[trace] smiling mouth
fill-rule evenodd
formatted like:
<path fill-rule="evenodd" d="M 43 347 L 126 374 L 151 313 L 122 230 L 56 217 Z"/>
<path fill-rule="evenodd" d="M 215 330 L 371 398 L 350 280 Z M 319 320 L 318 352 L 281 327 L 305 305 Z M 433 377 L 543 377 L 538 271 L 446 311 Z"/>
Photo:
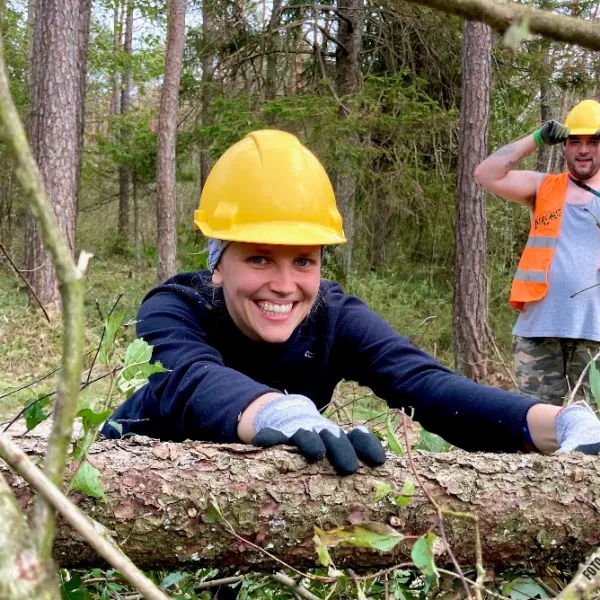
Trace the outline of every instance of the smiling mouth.
<path fill-rule="evenodd" d="M 293 308 L 295 303 L 277 304 L 265 301 L 257 301 L 256 304 L 261 312 L 267 316 L 276 317 L 284 317 L 290 314 Z"/>

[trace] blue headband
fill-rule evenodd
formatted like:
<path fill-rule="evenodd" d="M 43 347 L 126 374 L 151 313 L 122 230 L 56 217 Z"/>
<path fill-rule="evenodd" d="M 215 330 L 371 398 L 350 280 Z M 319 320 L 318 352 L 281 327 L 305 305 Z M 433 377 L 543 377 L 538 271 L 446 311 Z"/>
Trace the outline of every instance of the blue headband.
<path fill-rule="evenodd" d="M 221 258 L 223 253 L 227 247 L 231 242 L 223 240 L 219 240 L 212 238 L 208 238 L 208 260 L 210 271 L 213 272 L 217 266 Z"/>

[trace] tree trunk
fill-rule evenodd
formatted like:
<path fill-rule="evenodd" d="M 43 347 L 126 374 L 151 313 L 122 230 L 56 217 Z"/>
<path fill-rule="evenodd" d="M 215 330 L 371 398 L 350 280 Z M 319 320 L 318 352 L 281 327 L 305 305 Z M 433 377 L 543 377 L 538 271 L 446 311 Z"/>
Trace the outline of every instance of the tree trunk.
<path fill-rule="evenodd" d="M 282 0 L 273 0 L 271 11 L 271 15 L 266 34 L 268 42 L 266 48 L 267 52 L 266 61 L 265 94 L 266 100 L 275 100 L 277 93 L 277 77 L 278 73 L 277 68 L 280 47 L 281 43 L 279 30 L 282 13 Z"/>
<path fill-rule="evenodd" d="M 124 39 L 123 50 L 125 55 L 126 67 L 122 75 L 121 106 L 121 115 L 126 116 L 129 111 L 132 85 L 131 59 L 132 51 L 133 29 L 133 21 L 134 5 L 133 0 L 127 0 L 126 6 L 125 34 Z M 125 246 L 129 237 L 129 200 L 130 170 L 127 165 L 121 164 L 119 167 L 119 218 L 118 227 L 119 237 Z M 123 145 L 128 146 L 130 139 L 130 133 L 128 125 L 123 122 L 121 124 L 121 138 Z"/>
<path fill-rule="evenodd" d="M 64 2 L 57 0 L 38 0 L 36 4 L 31 85 L 30 143 L 61 230 L 65 235 L 72 253 L 74 249 L 76 215 L 76 186 L 78 163 L 78 107 L 79 93 L 78 44 L 72 42 L 78 39 L 79 27 L 79 4 L 75 2 Z M 28 212 L 26 223 L 25 256 L 30 283 L 42 303 L 48 308 L 58 308 L 59 302 L 56 275 L 49 256 L 42 243 L 33 216 Z M 31 298 L 32 306 L 36 302 Z"/>
<path fill-rule="evenodd" d="M 211 109 L 210 104 L 212 98 L 215 56 L 214 49 L 215 44 L 214 13 L 214 6 L 212 0 L 205 0 L 202 5 L 203 35 L 202 80 L 202 107 L 201 114 L 202 126 L 206 127 L 212 123 Z M 210 144 L 209 140 L 203 140 L 200 156 L 200 192 L 203 188 L 209 173 L 213 165 L 213 161 L 208 151 Z"/>
<path fill-rule="evenodd" d="M 486 232 L 486 194 L 484 189 L 477 184 L 473 174 L 476 166 L 486 158 L 489 114 L 490 70 L 492 34 L 489 25 L 465 21 L 464 29 L 462 69 L 462 86 L 455 224 L 456 239 L 453 320 L 456 370 L 475 381 L 480 381 L 486 376 L 489 341 L 487 322 L 486 268 L 487 237 Z"/>
<path fill-rule="evenodd" d="M 177 273 L 176 202 L 176 145 L 177 113 L 185 34 L 185 0 L 169 0 L 168 27 L 166 47 L 165 72 L 160 104 L 157 173 L 157 216 L 158 238 L 158 265 L 157 278 L 160 283 Z"/>
<path fill-rule="evenodd" d="M 115 0 L 113 16 L 113 44 L 115 56 L 119 54 L 121 50 L 121 9 L 121 0 Z M 121 74 L 118 66 L 115 66 L 115 70 L 113 76 L 113 96 L 111 104 L 111 113 L 118 116 L 121 112 Z"/>
<path fill-rule="evenodd" d="M 552 92 L 550 79 L 552 74 L 550 55 L 550 45 L 546 40 L 542 40 L 542 48 L 544 55 L 539 77 L 540 93 L 540 118 L 542 123 L 552 120 L 551 101 Z M 537 171 L 542 172 L 548 172 L 550 167 L 551 153 L 551 146 L 544 145 L 538 149 L 537 166 Z"/>
<path fill-rule="evenodd" d="M 421 535 L 435 524 L 435 512 L 419 486 L 409 507 L 400 508 L 388 498 L 374 502 L 376 482 L 387 482 L 399 491 L 407 479 L 415 479 L 406 457 L 388 454 L 388 461 L 378 469 L 361 468 L 355 476 L 337 477 L 326 461 L 309 465 L 296 453 L 280 448 L 263 451 L 252 446 L 188 443 L 163 443 L 143 437 L 131 440 L 98 442 L 88 458 L 100 471 L 107 501 L 75 495 L 79 507 L 116 533 L 114 538 L 138 567 L 200 568 L 204 566 L 240 568 L 273 568 L 267 557 L 228 534 L 222 525 L 211 521 L 210 501 L 213 497 L 237 533 L 298 568 L 317 564 L 313 538 L 315 524 L 324 529 L 367 521 L 392 524 L 402 535 Z M 486 566 L 539 563 L 574 564 L 600 543 L 598 522 L 600 477 L 595 458 L 578 454 L 561 456 L 488 454 L 463 452 L 429 453 L 414 451 L 415 468 L 429 493 L 443 508 L 478 515 Z M 357 548 L 333 549 L 332 556 L 338 566 L 385 567 L 409 560 L 410 544 L 400 544 L 394 552 L 383 553 Z M 99 565 L 100 560 L 64 523 L 60 523 L 54 556 L 62 567 Z M 445 530 L 454 553 L 463 566 L 474 563 L 474 532 L 470 521 L 447 518 Z M 32 491 L 22 480 L 0 465 L 23 508 L 32 501 Z M 44 456 L 45 440 L 24 437 L 18 443 L 32 458 Z M 446 554 L 437 557 L 438 564 L 451 562 Z"/>
<path fill-rule="evenodd" d="M 78 132 L 76 178 L 76 218 L 79 211 L 79 191 L 81 175 L 83 146 L 84 142 L 85 120 L 85 101 L 87 62 L 91 20 L 91 8 L 92 0 L 79 0 L 79 22 L 78 45 L 78 89 L 77 112 Z"/>
<path fill-rule="evenodd" d="M 338 95 L 342 98 L 360 93 L 361 83 L 361 72 L 360 55 L 362 47 L 363 13 L 363 5 L 362 0 L 338 0 L 338 26 L 336 54 L 336 79 Z M 340 167 L 335 178 L 337 203 L 343 219 L 344 229 L 348 242 L 339 248 L 338 253 L 341 268 L 347 276 L 352 271 L 352 258 L 355 227 L 355 197 L 357 185 L 356 166 L 352 164 L 345 164 Z M 357 134 L 349 134 L 344 142 L 351 148 L 355 148 L 360 144 Z M 349 109 L 340 107 L 340 118 L 346 118 Z"/>
<path fill-rule="evenodd" d="M 134 217 L 134 233 L 135 255 L 136 263 L 141 263 L 141 239 L 140 224 L 139 209 L 138 186 L 137 179 L 134 172 L 132 180 L 133 203 Z"/>

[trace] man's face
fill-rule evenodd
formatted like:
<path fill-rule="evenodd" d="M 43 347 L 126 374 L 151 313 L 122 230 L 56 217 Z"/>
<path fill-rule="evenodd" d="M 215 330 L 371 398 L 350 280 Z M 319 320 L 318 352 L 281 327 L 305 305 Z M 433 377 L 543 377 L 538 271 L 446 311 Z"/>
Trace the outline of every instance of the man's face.
<path fill-rule="evenodd" d="M 568 169 L 572 176 L 580 180 L 586 180 L 592 178 L 600 169 L 600 142 L 594 135 L 574 135 L 567 138 L 565 149 L 566 162 Z"/>

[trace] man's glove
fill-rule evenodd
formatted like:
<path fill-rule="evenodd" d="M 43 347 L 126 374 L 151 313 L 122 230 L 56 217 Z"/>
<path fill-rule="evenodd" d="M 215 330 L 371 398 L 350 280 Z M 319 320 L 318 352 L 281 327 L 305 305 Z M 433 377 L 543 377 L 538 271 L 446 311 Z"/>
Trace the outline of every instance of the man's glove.
<path fill-rule="evenodd" d="M 559 448 L 558 452 L 565 453 L 563 452 L 578 451 L 587 454 L 596 455 L 600 454 L 600 422 L 594 413 L 585 402 L 577 402 L 566 407 L 559 412 L 555 418 L 555 427 Z"/>
<path fill-rule="evenodd" d="M 533 132 L 534 141 L 538 147 L 545 145 L 555 145 L 566 141 L 570 133 L 567 127 L 556 120 L 552 120 L 543 124 L 541 127 Z"/>
<path fill-rule="evenodd" d="M 253 446 L 268 447 L 282 444 L 296 446 L 309 462 L 313 462 L 326 456 L 336 471 L 342 475 L 352 474 L 358 470 L 360 460 L 369 466 L 379 466 L 385 462 L 385 451 L 379 440 L 365 428 L 359 427 L 347 434 L 339 427 L 319 413 L 314 403 L 307 397 L 295 394 L 279 396 L 261 406 L 255 415 L 254 424 L 256 433 L 252 441 Z"/>

